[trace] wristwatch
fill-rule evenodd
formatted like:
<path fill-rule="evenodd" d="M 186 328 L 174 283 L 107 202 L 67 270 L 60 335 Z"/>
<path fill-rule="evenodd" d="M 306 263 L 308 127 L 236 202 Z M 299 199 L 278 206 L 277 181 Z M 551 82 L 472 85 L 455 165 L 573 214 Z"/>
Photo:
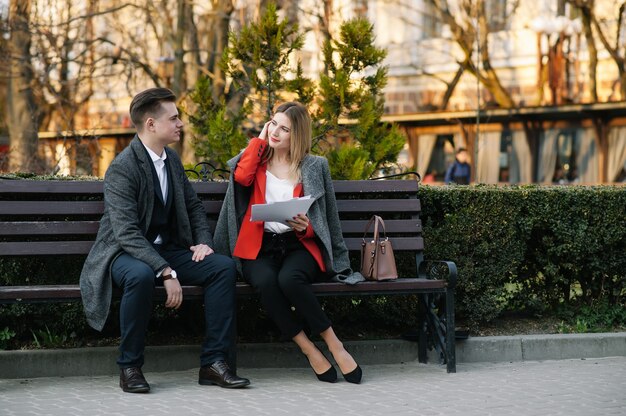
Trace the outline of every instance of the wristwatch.
<path fill-rule="evenodd" d="M 177 275 L 176 271 L 172 269 L 170 273 L 168 274 L 164 274 L 161 276 L 163 281 L 165 281 L 171 279 L 177 279 Z"/>

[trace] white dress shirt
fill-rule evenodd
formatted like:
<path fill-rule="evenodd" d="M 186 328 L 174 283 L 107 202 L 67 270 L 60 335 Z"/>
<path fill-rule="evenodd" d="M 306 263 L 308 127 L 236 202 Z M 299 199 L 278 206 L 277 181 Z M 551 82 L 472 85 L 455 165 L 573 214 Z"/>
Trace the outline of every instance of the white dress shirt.
<path fill-rule="evenodd" d="M 268 170 L 266 172 L 266 190 L 265 195 L 266 203 L 279 202 L 293 199 L 293 194 L 295 186 L 289 179 L 280 179 L 275 176 Z M 278 234 L 293 230 L 292 228 L 284 224 L 277 222 L 264 222 L 264 230 Z"/>

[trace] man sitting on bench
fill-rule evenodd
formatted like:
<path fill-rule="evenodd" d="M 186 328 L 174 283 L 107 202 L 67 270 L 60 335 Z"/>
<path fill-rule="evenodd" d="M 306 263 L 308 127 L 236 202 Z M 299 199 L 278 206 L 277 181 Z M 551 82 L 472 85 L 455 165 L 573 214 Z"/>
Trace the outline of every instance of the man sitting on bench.
<path fill-rule="evenodd" d="M 204 290 L 206 337 L 202 346 L 199 383 L 205 385 L 213 384 L 229 388 L 247 387 L 249 380 L 237 376 L 226 363 L 227 354 L 233 346 L 235 330 L 235 292 L 236 270 L 233 260 L 226 256 L 213 253 L 213 243 L 205 210 L 186 177 L 179 156 L 166 145 L 179 141 L 183 126 L 176 107 L 174 94 L 166 88 L 151 88 L 135 96 L 130 106 L 130 116 L 138 132 L 128 147 L 115 158 L 106 173 L 104 183 L 104 211 L 96 241 L 87 258 L 80 277 L 81 296 L 89 325 L 101 331 L 109 313 L 113 283 L 123 291 L 120 307 L 121 339 L 117 363 L 120 368 L 120 386 L 124 392 L 145 393 L 151 390 L 143 374 L 145 337 L 152 308 L 154 285 L 164 285 L 167 294 L 166 307 L 179 308 L 183 300 L 181 284 L 202 286 Z"/>

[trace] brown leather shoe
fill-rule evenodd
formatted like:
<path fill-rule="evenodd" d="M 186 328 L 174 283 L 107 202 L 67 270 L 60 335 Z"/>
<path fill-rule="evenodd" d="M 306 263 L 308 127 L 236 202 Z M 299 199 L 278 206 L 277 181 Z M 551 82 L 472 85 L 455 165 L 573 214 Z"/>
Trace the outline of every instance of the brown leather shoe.
<path fill-rule="evenodd" d="M 137 367 L 132 367 L 128 368 L 121 369 L 120 376 L 120 386 L 124 392 L 135 393 L 147 393 L 150 391 L 150 387 L 143 374 L 141 368 Z"/>
<path fill-rule="evenodd" d="M 201 367 L 199 373 L 199 385 L 217 385 L 226 388 L 239 388 L 247 386 L 251 383 L 248 379 L 239 377 L 231 370 L 225 361 L 217 361 L 212 364 L 207 366 Z"/>

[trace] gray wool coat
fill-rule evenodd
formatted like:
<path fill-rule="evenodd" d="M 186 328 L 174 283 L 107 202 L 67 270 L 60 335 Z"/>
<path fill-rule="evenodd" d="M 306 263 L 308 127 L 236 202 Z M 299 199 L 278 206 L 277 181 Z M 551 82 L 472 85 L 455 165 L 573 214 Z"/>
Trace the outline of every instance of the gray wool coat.
<path fill-rule="evenodd" d="M 152 214 L 155 197 L 154 181 L 151 167 L 152 161 L 138 137 L 136 135 L 128 147 L 117 156 L 107 170 L 104 181 L 104 212 L 94 246 L 92 247 L 84 264 L 80 278 L 80 286 L 83 306 L 89 324 L 96 330 L 102 330 L 107 318 L 111 302 L 112 284 L 110 269 L 114 259 L 124 252 L 146 263 L 157 273 L 169 264 L 160 256 L 146 237 Z M 176 214 L 172 241 L 183 248 L 203 243 L 212 247 L 213 243 L 205 210 L 188 180 L 181 162 L 176 152 L 166 147 L 167 158 L 172 176 L 171 189 Z"/>
<path fill-rule="evenodd" d="M 303 191 L 305 195 L 311 195 L 315 200 L 307 214 L 314 231 L 321 242 L 321 249 L 326 268 L 333 280 L 349 284 L 355 284 L 366 279 L 358 272 L 354 272 L 351 268 L 347 248 L 343 239 L 334 190 L 328 163 L 325 157 L 306 155 L 301 165 Z M 216 227 L 215 234 L 215 250 L 219 253 L 232 256 L 237 238 L 240 223 L 247 208 L 249 199 L 249 189 L 237 184 L 234 180 L 234 174 L 231 173 L 228 187 Z M 242 154 L 240 154 L 227 162 L 233 173 Z M 239 260 L 235 258 L 240 273 L 241 265 Z"/>

